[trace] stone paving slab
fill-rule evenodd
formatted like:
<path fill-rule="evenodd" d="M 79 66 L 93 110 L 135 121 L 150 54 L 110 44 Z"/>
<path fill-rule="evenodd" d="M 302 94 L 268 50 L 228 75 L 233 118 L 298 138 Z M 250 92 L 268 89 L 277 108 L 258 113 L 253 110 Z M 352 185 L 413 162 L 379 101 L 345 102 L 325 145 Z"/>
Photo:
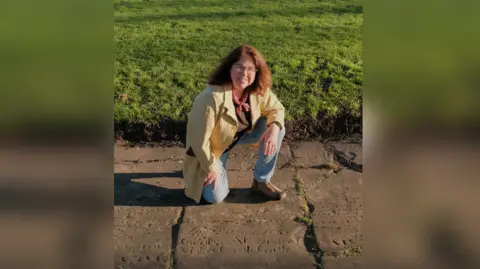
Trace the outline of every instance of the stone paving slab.
<path fill-rule="evenodd" d="M 124 161 L 128 161 L 135 162 L 139 161 L 142 156 L 147 152 L 145 149 L 137 147 L 127 147 L 115 146 L 114 151 L 114 162 L 117 163 Z"/>
<path fill-rule="evenodd" d="M 124 208 L 116 208 L 115 212 L 114 237 L 114 260 L 115 268 L 119 269 L 136 268 L 170 268 L 170 263 L 172 251 L 171 247 L 172 241 L 172 231 L 171 226 L 166 225 L 161 219 L 161 215 L 155 214 L 142 213 L 137 210 L 131 209 L 129 214 L 121 218 L 117 212 L 121 212 L 120 215 L 124 214 Z M 143 218 L 146 216 L 150 219 L 148 221 Z"/>
<path fill-rule="evenodd" d="M 246 268 L 265 269 L 290 269 L 294 268 L 303 269 L 315 269 L 315 262 L 313 258 L 308 252 L 304 244 L 305 226 L 292 221 L 272 222 L 213 223 L 207 220 L 202 223 L 195 224 L 191 223 L 181 225 L 179 238 L 176 250 L 177 269 L 208 269 L 212 268 L 221 269 L 242 269 Z"/>
<path fill-rule="evenodd" d="M 327 257 L 323 259 L 323 268 L 326 269 L 360 269 L 365 267 L 362 267 L 361 258 L 360 256 L 354 256 L 356 257 L 341 258 Z"/>
<path fill-rule="evenodd" d="M 175 161 L 144 161 L 155 156 L 173 156 L 169 150 L 147 149 L 131 149 L 127 152 L 119 153 L 121 160 L 132 160 L 138 157 L 139 162 L 120 162 L 114 165 L 115 178 L 114 183 L 115 196 L 114 219 L 115 268 L 170 268 L 172 249 L 172 227 L 177 221 L 181 214 L 182 206 L 187 205 L 189 201 L 183 194 L 183 181 L 181 172 L 182 166 L 181 162 Z"/>
<path fill-rule="evenodd" d="M 141 161 L 162 161 L 169 160 L 167 161 L 173 160 L 182 162 L 181 161 L 183 160 L 185 149 L 180 147 L 174 147 L 166 148 L 156 147 L 154 148 L 150 148 L 146 149 L 146 153 L 142 156 Z"/>
<path fill-rule="evenodd" d="M 175 211 L 181 210 L 181 206 L 193 204 L 184 194 L 184 181 L 182 177 L 182 164 L 178 162 L 158 162 L 131 164 L 115 164 L 115 174 L 114 176 L 115 184 L 114 188 L 115 192 L 115 205 L 146 206 L 157 206 L 170 207 L 175 209 Z"/>
<path fill-rule="evenodd" d="M 309 142 L 294 142 L 290 143 L 291 149 L 293 153 L 292 159 L 294 158 L 293 162 L 292 162 L 294 166 L 305 168 L 311 168 L 320 166 L 325 165 L 329 163 L 329 159 L 326 154 L 325 148 L 323 144 L 315 141 Z"/>
<path fill-rule="evenodd" d="M 313 170 L 299 170 L 299 175 L 304 181 L 304 186 L 308 200 L 313 206 L 312 218 L 319 247 L 327 254 L 339 253 L 346 254 L 360 251 L 363 241 L 361 230 L 361 226 L 363 217 L 363 208 L 361 198 L 362 174 L 348 170 L 343 170 L 338 174 L 325 178 L 323 171 Z"/>
<path fill-rule="evenodd" d="M 277 170 L 272 181 L 272 183 L 283 189 L 287 190 L 287 198 L 281 201 L 268 201 L 263 195 L 252 193 L 250 189 L 253 180 L 251 171 L 229 171 L 228 175 L 231 192 L 224 202 L 214 205 L 205 205 L 194 207 L 187 207 L 185 211 L 184 223 L 200 223 L 206 220 L 222 222 L 222 221 L 269 220 L 294 220 L 295 217 L 303 215 L 301 199 L 296 193 L 295 184 L 292 180 L 293 176 L 293 172 L 285 170 Z"/>
<path fill-rule="evenodd" d="M 311 253 L 307 252 L 303 239 L 305 235 L 305 226 L 292 220 L 303 214 L 302 202 L 296 193 L 291 167 L 277 170 L 272 182 L 287 191 L 287 198 L 283 201 L 268 201 L 262 196 L 251 193 L 250 188 L 253 178 L 253 170 L 257 150 L 250 146 L 240 146 L 232 151 L 227 166 L 231 193 L 224 203 L 216 205 L 199 205 L 184 196 L 182 172 L 183 148 L 147 148 L 135 149 L 115 148 L 115 268 L 171 268 L 172 227 L 180 216 L 182 207 L 186 207 L 181 223 L 180 232 L 175 251 L 176 268 L 315 268 L 315 262 Z M 345 168 L 336 175 L 320 168 L 329 162 L 323 144 L 316 142 L 292 143 L 292 149 L 285 143 L 282 147 L 277 168 L 289 163 L 295 166 L 309 168 L 300 170 L 299 174 L 303 179 L 307 198 L 312 205 L 312 216 L 317 242 L 324 252 L 324 268 L 342 269 L 359 268 L 355 251 L 363 242 L 360 229 L 363 216 L 361 197 L 362 174 Z M 333 145 L 344 157 L 362 165 L 362 160 L 355 146 Z"/>
<path fill-rule="evenodd" d="M 170 268 L 172 237 L 172 227 L 177 221 L 180 216 L 183 206 L 188 202 L 183 193 L 183 180 L 179 171 L 182 164 L 171 162 L 128 163 L 114 164 L 114 192 L 115 200 L 114 215 L 115 268 Z"/>
<path fill-rule="evenodd" d="M 178 210 L 173 210 L 167 207 L 142 207 L 120 206 L 114 206 L 114 216 L 116 224 L 121 225 L 128 225 L 132 227 L 136 227 L 140 229 L 153 227 L 160 226 L 164 226 L 169 227 L 175 224 L 181 212 L 181 208 Z"/>
<path fill-rule="evenodd" d="M 245 170 L 243 171 L 252 170 L 255 166 L 258 153 L 258 149 L 257 146 L 251 145 L 240 145 L 233 148 L 229 153 L 229 157 L 227 163 L 227 170 Z M 292 157 L 289 145 L 286 143 L 282 143 L 282 144 L 277 161 L 277 167 L 279 168 L 283 166 L 291 161 Z"/>
<path fill-rule="evenodd" d="M 114 160 L 116 163 L 127 162 L 145 162 L 157 160 L 170 160 L 174 159 L 177 160 L 183 158 L 184 148 L 178 147 L 172 147 L 168 148 L 160 147 L 145 148 L 141 147 L 126 147 L 116 146 L 114 149 Z"/>
<path fill-rule="evenodd" d="M 319 218 L 313 218 L 315 229 L 315 233 L 319 247 L 321 248 L 324 253 L 329 254 L 352 255 L 358 255 L 362 244 L 363 243 L 362 238 L 361 230 L 357 227 L 343 226 L 339 225 L 335 227 L 318 225 L 317 226 Z"/>

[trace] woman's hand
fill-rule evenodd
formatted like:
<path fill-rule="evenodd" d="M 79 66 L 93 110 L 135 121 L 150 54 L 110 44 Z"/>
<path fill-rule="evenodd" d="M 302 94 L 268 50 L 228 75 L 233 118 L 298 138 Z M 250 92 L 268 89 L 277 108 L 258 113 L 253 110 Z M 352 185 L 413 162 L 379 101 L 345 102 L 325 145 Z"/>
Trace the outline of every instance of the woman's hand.
<path fill-rule="evenodd" d="M 270 126 L 261 137 L 260 142 L 264 141 L 264 155 L 270 156 L 276 152 L 277 148 L 278 135 L 280 130 L 279 126 L 276 124 L 271 124 Z"/>
<path fill-rule="evenodd" d="M 213 183 L 213 190 L 217 189 L 216 188 L 217 178 L 217 173 L 215 172 L 210 172 L 209 174 L 208 172 L 207 179 L 205 181 L 204 186 L 206 186 Z"/>

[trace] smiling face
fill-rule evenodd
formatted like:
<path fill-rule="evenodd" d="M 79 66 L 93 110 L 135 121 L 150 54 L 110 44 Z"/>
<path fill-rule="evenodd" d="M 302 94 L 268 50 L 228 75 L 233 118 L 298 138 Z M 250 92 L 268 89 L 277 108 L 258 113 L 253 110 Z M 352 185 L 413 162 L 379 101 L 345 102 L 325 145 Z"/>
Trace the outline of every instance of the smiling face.
<path fill-rule="evenodd" d="M 242 55 L 240 59 L 232 65 L 230 72 L 231 80 L 233 84 L 234 89 L 243 90 L 254 82 L 256 73 L 256 67 L 253 58 L 247 55 Z"/>

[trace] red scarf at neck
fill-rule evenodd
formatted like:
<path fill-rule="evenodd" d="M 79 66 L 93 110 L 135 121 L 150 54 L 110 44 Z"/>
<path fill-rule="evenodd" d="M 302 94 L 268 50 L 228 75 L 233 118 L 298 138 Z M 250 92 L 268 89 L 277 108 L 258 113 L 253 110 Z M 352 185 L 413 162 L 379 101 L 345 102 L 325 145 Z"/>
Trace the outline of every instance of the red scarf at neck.
<path fill-rule="evenodd" d="M 232 92 L 233 94 L 233 100 L 236 105 L 238 105 L 237 109 L 236 107 L 236 112 L 239 117 L 242 113 L 242 108 L 246 111 L 250 111 L 250 106 L 246 103 L 245 103 L 247 99 L 249 94 L 248 93 L 244 94 L 243 98 L 240 101 L 233 90 Z"/>

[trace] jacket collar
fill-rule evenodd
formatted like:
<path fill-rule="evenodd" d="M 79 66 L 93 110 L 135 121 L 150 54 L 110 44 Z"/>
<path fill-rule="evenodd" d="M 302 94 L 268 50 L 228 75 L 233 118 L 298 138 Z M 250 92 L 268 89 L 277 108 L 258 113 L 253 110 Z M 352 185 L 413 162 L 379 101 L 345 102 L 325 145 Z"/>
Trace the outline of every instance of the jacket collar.
<path fill-rule="evenodd" d="M 226 110 L 226 114 L 231 117 L 231 119 L 235 122 L 237 122 L 236 112 L 235 111 L 235 107 L 233 103 L 233 96 L 232 89 L 230 85 L 226 85 L 224 88 L 224 107 Z"/>

